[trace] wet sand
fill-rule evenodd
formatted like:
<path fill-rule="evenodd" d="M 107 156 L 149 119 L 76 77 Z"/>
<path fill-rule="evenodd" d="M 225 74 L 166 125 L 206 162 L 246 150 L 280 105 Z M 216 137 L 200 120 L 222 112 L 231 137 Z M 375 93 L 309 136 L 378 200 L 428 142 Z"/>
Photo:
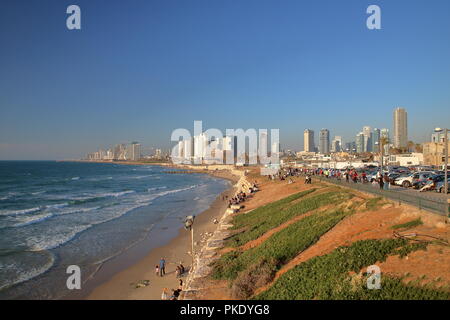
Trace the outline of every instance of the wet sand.
<path fill-rule="evenodd" d="M 74 299 L 106 300 L 113 299 L 122 300 L 133 299 L 138 300 L 161 299 L 163 288 L 174 289 L 179 288 L 179 280 L 175 275 L 176 266 L 181 262 L 185 267 L 187 271 L 185 275 L 180 278 L 184 280 L 193 260 L 190 255 L 191 245 L 190 232 L 181 227 L 176 237 L 172 239 L 162 239 L 169 243 L 160 247 L 154 248 L 143 258 L 130 265 L 130 261 L 136 260 L 139 251 L 145 250 L 145 241 L 124 253 L 113 261 L 106 263 L 93 279 L 86 284 L 82 291 L 65 298 Z M 227 202 L 222 199 L 227 195 L 231 197 L 235 192 L 234 184 L 238 181 L 238 177 L 227 171 L 216 171 L 209 173 L 213 176 L 230 180 L 233 186 L 218 196 L 208 209 L 196 216 L 194 228 L 194 250 L 200 250 L 202 245 L 200 242 L 202 233 L 214 231 L 217 225 L 213 223 L 214 218 L 220 219 L 227 207 Z M 166 276 L 160 277 L 155 274 L 155 268 L 162 256 L 166 261 Z M 142 280 L 150 280 L 150 285 L 138 288 L 132 284 Z"/>

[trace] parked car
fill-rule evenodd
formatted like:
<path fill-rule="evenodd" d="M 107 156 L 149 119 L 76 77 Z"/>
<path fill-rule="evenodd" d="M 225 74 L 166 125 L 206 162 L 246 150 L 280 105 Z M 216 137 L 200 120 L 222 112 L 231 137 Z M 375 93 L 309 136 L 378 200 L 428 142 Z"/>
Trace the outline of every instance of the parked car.
<path fill-rule="evenodd" d="M 406 188 L 410 187 L 414 185 L 414 182 L 421 180 L 426 179 L 434 174 L 433 172 L 428 171 L 426 172 L 418 172 L 402 177 L 398 177 L 394 182 L 394 184 L 402 186 Z"/>
<path fill-rule="evenodd" d="M 416 189 L 420 189 L 426 185 L 429 184 L 433 183 L 436 184 L 444 180 L 444 176 L 442 175 L 432 175 L 427 178 L 421 179 L 413 183 L 413 188 Z"/>
<path fill-rule="evenodd" d="M 444 191 L 444 179 L 442 179 L 442 180 L 436 183 L 436 189 L 435 187 L 436 192 L 443 193 Z M 450 178 L 448 178 L 447 183 L 448 186 L 447 189 L 448 190 L 447 193 L 450 193 Z"/>

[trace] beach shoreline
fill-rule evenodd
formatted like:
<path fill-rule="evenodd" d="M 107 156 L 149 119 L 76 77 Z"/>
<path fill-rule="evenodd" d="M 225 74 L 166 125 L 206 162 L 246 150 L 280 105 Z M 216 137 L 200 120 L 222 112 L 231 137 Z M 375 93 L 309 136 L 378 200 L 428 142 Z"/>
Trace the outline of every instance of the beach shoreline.
<path fill-rule="evenodd" d="M 81 290 L 72 293 L 62 298 L 66 300 L 78 300 L 82 299 L 95 300 L 125 300 L 129 299 L 136 300 L 154 300 L 161 299 L 162 288 L 175 289 L 179 287 L 179 280 L 175 276 L 175 267 L 181 261 L 187 270 L 181 279 L 185 280 L 192 263 L 190 252 L 190 233 L 179 227 L 175 237 L 166 237 L 157 241 L 159 245 L 149 248 L 149 241 L 142 241 L 135 246 L 126 250 L 109 261 L 105 262 L 92 278 L 84 282 Z M 243 176 L 243 172 L 226 167 L 183 166 L 167 164 L 163 166 L 180 169 L 188 169 L 194 172 L 207 174 L 214 177 L 231 181 L 231 186 L 219 195 L 214 200 L 207 209 L 197 215 L 195 221 L 194 235 L 195 251 L 200 251 L 208 234 L 212 234 L 218 225 L 212 223 L 214 219 L 220 220 L 227 207 L 227 202 L 223 200 L 225 196 L 232 197 L 236 191 L 236 184 Z M 166 261 L 166 276 L 160 277 L 155 275 L 155 267 L 163 256 Z M 149 286 L 136 288 L 135 284 L 143 280 L 149 280 Z M 131 162 L 116 164 L 137 165 L 146 165 L 149 163 Z"/>

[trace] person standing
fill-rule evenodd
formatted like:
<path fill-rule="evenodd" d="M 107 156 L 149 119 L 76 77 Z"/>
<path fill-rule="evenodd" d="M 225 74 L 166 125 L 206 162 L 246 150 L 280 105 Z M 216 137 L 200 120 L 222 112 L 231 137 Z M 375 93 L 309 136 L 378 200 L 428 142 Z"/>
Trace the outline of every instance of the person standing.
<path fill-rule="evenodd" d="M 378 180 L 380 189 L 384 189 L 384 183 L 383 178 L 381 175 L 377 178 Z"/>
<path fill-rule="evenodd" d="M 164 258 L 161 258 L 160 262 L 159 263 L 159 268 L 160 276 L 163 277 L 161 276 L 165 275 L 165 262 Z"/>
<path fill-rule="evenodd" d="M 384 176 L 383 181 L 384 179 L 384 190 L 389 190 L 389 177 L 387 173 L 385 173 Z"/>

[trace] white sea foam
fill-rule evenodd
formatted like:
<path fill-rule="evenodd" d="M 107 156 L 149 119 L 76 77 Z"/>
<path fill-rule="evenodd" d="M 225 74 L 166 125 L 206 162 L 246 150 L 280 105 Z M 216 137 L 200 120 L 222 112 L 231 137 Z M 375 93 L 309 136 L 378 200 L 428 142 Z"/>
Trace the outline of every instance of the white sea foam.
<path fill-rule="evenodd" d="M 125 191 L 117 192 L 113 192 L 103 193 L 96 196 L 98 197 L 119 197 L 123 196 L 127 194 L 128 194 L 136 192 L 132 190 L 129 190 Z"/>
<path fill-rule="evenodd" d="M 18 223 L 12 225 L 12 227 L 21 227 L 40 222 L 45 220 L 53 216 L 53 214 L 51 213 L 46 213 L 44 214 L 28 216 L 17 216 L 17 219 Z"/>
<path fill-rule="evenodd" d="M 30 251 L 40 251 L 53 249 L 71 240 L 78 234 L 92 227 L 92 223 L 87 225 L 79 225 L 70 227 L 67 232 L 55 232 L 51 234 L 38 234 L 30 236 L 26 239 L 26 244 L 30 249 Z"/>
<path fill-rule="evenodd" d="M 81 178 L 79 177 L 75 177 L 71 178 L 71 180 L 78 180 Z"/>
<path fill-rule="evenodd" d="M 167 189 L 167 186 L 164 186 L 160 187 L 155 187 L 147 189 L 148 193 L 149 192 L 162 189 Z"/>
<path fill-rule="evenodd" d="M 41 207 L 36 207 L 32 208 L 19 210 L 1 210 L 0 213 L 1 216 L 10 216 L 26 214 L 32 213 L 41 210 Z"/>
<path fill-rule="evenodd" d="M 0 290 L 29 280 L 38 276 L 48 271 L 55 263 L 55 259 L 54 255 L 50 252 L 46 252 L 49 258 L 45 264 L 38 266 L 32 268 L 26 271 L 22 269 L 20 273 L 15 277 L 2 277 L 2 281 L 3 281 L 0 285 Z M 0 263 L 0 270 L 20 270 L 20 265 L 15 263 L 5 264 Z"/>

